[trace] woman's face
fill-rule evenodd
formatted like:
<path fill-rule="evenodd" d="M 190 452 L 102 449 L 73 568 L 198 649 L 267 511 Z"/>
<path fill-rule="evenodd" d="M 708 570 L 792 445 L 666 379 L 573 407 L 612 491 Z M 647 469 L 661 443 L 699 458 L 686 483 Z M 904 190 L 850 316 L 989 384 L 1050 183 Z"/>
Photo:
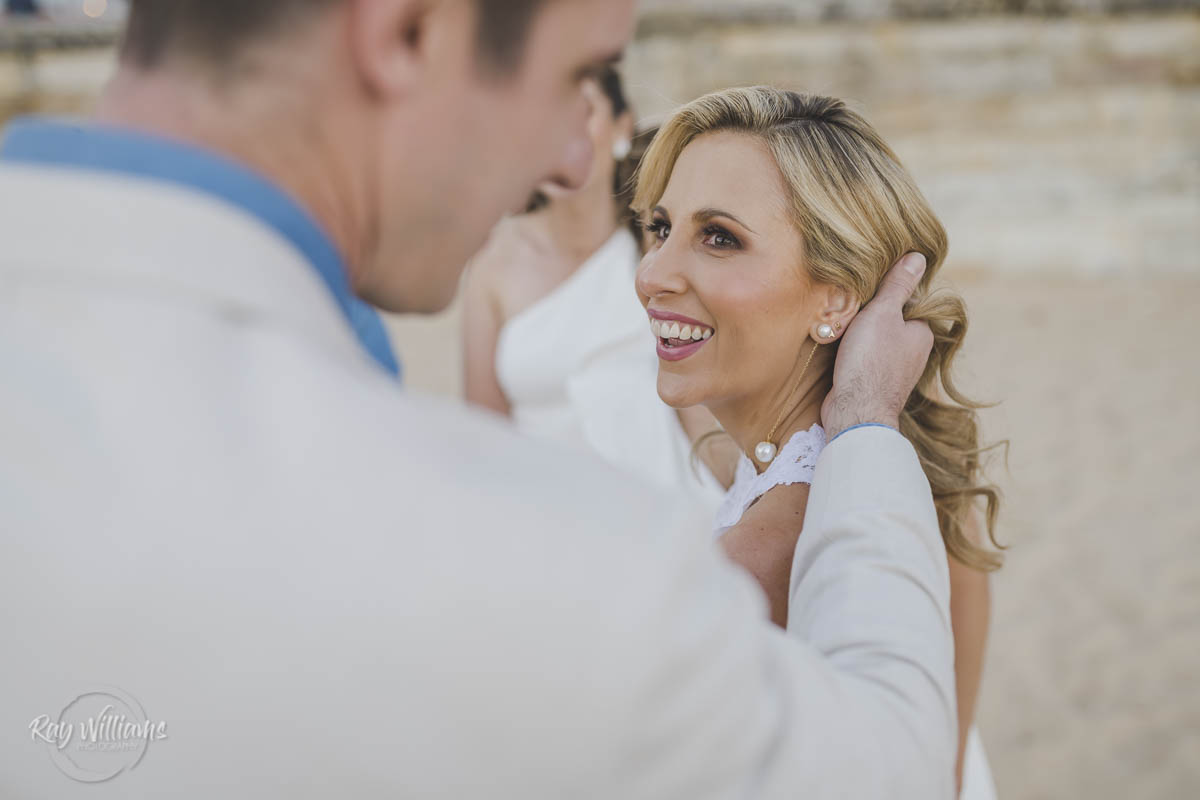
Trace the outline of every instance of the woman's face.
<path fill-rule="evenodd" d="M 807 355 L 806 341 L 817 324 L 825 296 L 814 290 L 803 268 L 803 241 L 790 215 L 788 190 L 763 140 L 740 132 L 714 132 L 697 137 L 681 152 L 659 204 L 651 213 L 647 231 L 648 250 L 639 267 L 636 284 L 639 296 L 649 315 L 659 357 L 658 393 L 665 402 L 678 409 L 703 403 L 715 411 L 724 404 L 750 401 L 752 406 L 767 407 L 794 378 L 801 354 Z M 680 343 L 686 325 L 692 327 L 690 344 Z M 677 323 L 681 329 L 678 333 L 658 326 Z M 664 340 L 662 333 L 674 334 L 675 339 Z"/>
<path fill-rule="evenodd" d="M 592 144 L 592 162 L 586 181 L 579 191 L 599 188 L 601 192 L 608 194 L 611 190 L 615 165 L 613 153 L 615 144 L 620 140 L 631 141 L 634 131 L 633 114 L 627 110 L 615 117 L 613 113 L 613 104 L 597 81 L 588 79 L 583 86 L 583 92 L 589 104 L 587 131 Z M 560 198 L 568 196 L 576 192 L 548 182 L 538 189 L 551 198 Z"/>

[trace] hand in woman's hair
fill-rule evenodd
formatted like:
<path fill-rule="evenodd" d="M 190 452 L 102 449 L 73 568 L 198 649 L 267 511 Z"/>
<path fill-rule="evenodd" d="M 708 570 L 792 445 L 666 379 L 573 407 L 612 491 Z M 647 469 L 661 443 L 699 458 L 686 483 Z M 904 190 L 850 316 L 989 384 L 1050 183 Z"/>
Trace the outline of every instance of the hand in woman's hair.
<path fill-rule="evenodd" d="M 925 369 L 933 344 L 933 335 L 928 324 L 919 320 L 904 321 L 903 308 L 917 288 L 926 267 L 925 257 L 918 253 L 909 253 L 891 268 L 872 301 L 865 306 L 850 325 L 841 342 L 835 366 L 833 386 L 822 408 L 822 421 L 830 439 L 851 426 L 866 423 L 878 423 L 898 429 L 901 411 Z"/>

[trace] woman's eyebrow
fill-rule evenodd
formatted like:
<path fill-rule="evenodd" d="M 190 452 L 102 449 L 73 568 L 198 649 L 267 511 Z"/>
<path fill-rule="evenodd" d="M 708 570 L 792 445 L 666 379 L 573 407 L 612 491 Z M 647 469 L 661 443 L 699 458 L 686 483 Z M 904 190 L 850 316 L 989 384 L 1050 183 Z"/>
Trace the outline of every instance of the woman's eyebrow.
<path fill-rule="evenodd" d="M 751 233 L 757 235 L 756 231 L 737 217 L 731 213 L 717 208 L 708 207 L 696 211 L 693 215 L 693 219 L 698 225 L 717 217 L 722 217 L 731 220 L 747 230 Z"/>

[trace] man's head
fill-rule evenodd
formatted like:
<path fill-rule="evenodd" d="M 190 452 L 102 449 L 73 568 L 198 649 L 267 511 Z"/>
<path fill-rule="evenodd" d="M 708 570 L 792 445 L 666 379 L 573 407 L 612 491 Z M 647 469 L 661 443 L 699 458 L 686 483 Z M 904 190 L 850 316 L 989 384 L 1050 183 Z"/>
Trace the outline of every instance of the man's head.
<path fill-rule="evenodd" d="M 366 299 L 390 311 L 433 311 L 451 301 L 462 269 L 500 215 L 520 209 L 537 185 L 548 180 L 573 187 L 585 180 L 592 160 L 583 83 L 619 56 L 632 30 L 634 0 L 133 0 L 121 58 L 127 74 L 204 76 L 217 96 L 244 98 L 196 118 L 213 120 L 222 133 L 201 135 L 221 146 L 232 136 L 240 140 L 227 147 L 280 181 L 312 209 L 345 251 L 355 289 Z M 255 136 L 273 139 L 268 143 L 244 141 Z"/>
<path fill-rule="evenodd" d="M 225 63 L 257 38 L 286 32 L 287 28 L 310 19 L 314 13 L 341 4 L 344 0 L 130 0 L 129 19 L 122 47 L 122 59 L 144 68 L 152 68 L 170 57 L 185 54 L 217 64 Z M 505 74 L 518 67 L 533 18 L 547 0 L 476 0 L 477 18 L 476 33 L 482 64 Z"/>

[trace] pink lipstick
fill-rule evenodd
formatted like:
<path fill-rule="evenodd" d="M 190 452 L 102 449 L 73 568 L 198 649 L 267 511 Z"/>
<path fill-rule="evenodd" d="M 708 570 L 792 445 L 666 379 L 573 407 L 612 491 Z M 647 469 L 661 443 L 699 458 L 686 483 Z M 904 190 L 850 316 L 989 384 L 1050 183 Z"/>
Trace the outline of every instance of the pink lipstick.
<path fill-rule="evenodd" d="M 648 309 L 651 320 L 651 328 L 656 338 L 658 356 L 664 361 L 679 361 L 689 357 L 698 351 L 716 333 L 711 326 L 686 316 L 670 312 Z M 669 327 L 678 336 L 682 325 L 682 337 L 664 336 Z M 698 335 L 703 330 L 704 336 Z"/>

